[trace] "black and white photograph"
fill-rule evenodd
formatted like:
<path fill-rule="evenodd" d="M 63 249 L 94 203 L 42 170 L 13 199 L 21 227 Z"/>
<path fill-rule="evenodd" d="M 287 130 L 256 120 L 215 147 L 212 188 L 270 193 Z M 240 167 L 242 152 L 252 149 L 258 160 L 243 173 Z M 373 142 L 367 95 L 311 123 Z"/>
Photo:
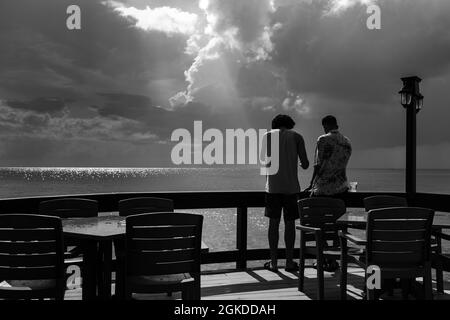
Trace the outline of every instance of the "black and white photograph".
<path fill-rule="evenodd" d="M 332 300 L 343 306 L 367 303 L 370 299 L 392 303 L 450 299 L 450 0 L 0 0 L 0 301 L 0 305 L 19 300 L 20 304 L 71 301 L 66 303 L 127 303 L 164 308 L 170 319 L 234 318 L 279 319 L 295 310 L 319 300 L 325 307 Z"/>

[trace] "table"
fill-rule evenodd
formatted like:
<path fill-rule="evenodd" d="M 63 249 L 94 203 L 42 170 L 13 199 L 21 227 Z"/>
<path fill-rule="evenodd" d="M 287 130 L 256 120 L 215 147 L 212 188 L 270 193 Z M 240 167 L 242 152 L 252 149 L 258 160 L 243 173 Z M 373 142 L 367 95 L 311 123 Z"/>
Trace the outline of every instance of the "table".
<path fill-rule="evenodd" d="M 338 224 L 346 225 L 350 227 L 352 226 L 357 227 L 364 227 L 367 222 L 367 218 L 368 214 L 363 209 L 357 210 L 359 209 L 350 209 L 347 213 L 340 217 L 337 221 Z M 440 212 L 436 212 L 433 222 L 433 228 L 438 229 L 450 229 L 450 213 Z"/>
<path fill-rule="evenodd" d="M 80 242 L 83 249 L 83 279 L 82 292 L 83 300 L 106 299 L 111 299 L 112 267 L 112 251 L 113 241 L 118 240 L 125 239 L 126 228 L 125 221 L 125 217 L 118 216 L 118 212 L 96 217 L 86 218 L 78 218 L 62 219 L 64 237 L 75 239 Z M 202 241 L 202 255 L 208 252 L 208 248 Z"/>

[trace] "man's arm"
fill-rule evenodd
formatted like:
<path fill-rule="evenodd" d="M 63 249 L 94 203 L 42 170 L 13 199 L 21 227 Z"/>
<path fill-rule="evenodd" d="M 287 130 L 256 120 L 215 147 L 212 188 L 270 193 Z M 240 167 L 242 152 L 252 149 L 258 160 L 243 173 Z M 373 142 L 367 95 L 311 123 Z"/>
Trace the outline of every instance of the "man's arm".
<path fill-rule="evenodd" d="M 322 165 L 324 158 L 324 151 L 325 147 L 324 142 L 320 137 L 317 143 L 315 155 L 315 161 L 313 174 L 311 179 L 310 186 L 306 190 L 310 190 L 313 186 L 315 180 L 320 174 Z"/>
<path fill-rule="evenodd" d="M 307 170 L 309 167 L 309 162 L 306 151 L 305 147 L 305 143 L 303 137 L 299 135 L 299 137 L 297 145 L 297 150 L 298 156 L 300 160 L 301 166 L 304 170 Z"/>

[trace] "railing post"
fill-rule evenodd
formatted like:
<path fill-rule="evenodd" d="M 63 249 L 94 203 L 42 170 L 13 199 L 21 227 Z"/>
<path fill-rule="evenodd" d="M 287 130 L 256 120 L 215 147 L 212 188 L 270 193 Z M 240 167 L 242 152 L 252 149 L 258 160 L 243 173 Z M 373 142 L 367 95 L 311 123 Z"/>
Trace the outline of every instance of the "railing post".
<path fill-rule="evenodd" d="M 247 268 L 247 219 L 248 211 L 247 207 L 238 207 L 237 210 L 237 224 L 236 233 L 237 239 L 236 243 L 238 252 L 238 258 L 236 264 L 236 268 L 242 270 Z"/>
<path fill-rule="evenodd" d="M 405 184 L 407 196 L 410 198 L 414 198 L 416 191 L 416 149 L 417 137 L 416 139 L 417 131 L 417 124 L 416 115 L 417 113 L 415 105 L 413 105 L 408 107 L 407 112 L 407 124 L 406 159 L 406 180 Z"/>

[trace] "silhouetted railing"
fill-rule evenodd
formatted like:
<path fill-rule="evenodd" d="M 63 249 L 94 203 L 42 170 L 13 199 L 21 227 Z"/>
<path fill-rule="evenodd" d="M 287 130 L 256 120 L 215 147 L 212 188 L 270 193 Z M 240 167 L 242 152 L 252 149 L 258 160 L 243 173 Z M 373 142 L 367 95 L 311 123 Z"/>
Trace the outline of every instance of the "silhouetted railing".
<path fill-rule="evenodd" d="M 11 213 L 38 213 L 38 204 L 42 201 L 66 197 L 78 197 L 96 200 L 99 202 L 99 212 L 106 212 L 118 211 L 118 202 L 123 199 L 138 197 L 157 197 L 173 199 L 176 210 L 191 209 L 212 209 L 233 208 L 237 209 L 236 234 L 236 249 L 209 253 L 203 256 L 202 263 L 206 264 L 235 262 L 238 269 L 246 269 L 247 261 L 268 259 L 269 255 L 269 249 L 247 249 L 247 243 L 248 229 L 247 231 L 248 208 L 263 208 L 265 204 L 265 192 L 237 191 L 230 192 L 171 192 L 149 193 L 118 193 L 56 196 L 48 197 L 38 197 L 7 199 L 0 200 L 0 214 Z M 408 199 L 409 205 L 430 208 L 437 211 L 450 212 L 450 195 L 425 194 L 419 193 Z M 363 193 L 350 193 L 343 198 L 348 208 L 363 208 L 363 198 L 376 195 L 390 195 L 407 197 L 406 193 Z M 280 248 L 279 253 L 280 258 L 285 258 L 285 251 Z M 306 198 L 308 194 L 301 194 L 300 198 Z M 295 255 L 298 256 L 298 250 Z"/>

